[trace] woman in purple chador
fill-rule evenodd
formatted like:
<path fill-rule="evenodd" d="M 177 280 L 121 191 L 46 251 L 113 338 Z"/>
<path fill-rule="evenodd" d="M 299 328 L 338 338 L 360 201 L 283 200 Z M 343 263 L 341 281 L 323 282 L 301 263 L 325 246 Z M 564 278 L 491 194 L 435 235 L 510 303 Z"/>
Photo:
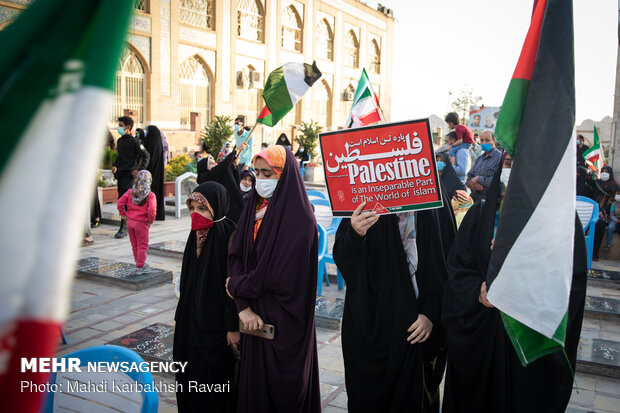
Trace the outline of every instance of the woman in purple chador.
<path fill-rule="evenodd" d="M 242 334 L 241 345 L 241 366 L 238 407 L 238 412 L 320 412 L 321 408 L 314 315 L 317 280 L 318 237 L 316 223 L 295 158 L 290 150 L 276 145 L 262 151 L 254 157 L 254 165 L 257 175 L 257 182 L 240 217 L 236 234 L 229 252 L 229 278 L 227 286 L 230 295 L 234 297 L 241 323 L 246 329 L 255 330 L 262 328 L 263 322 L 275 326 L 275 336 L 273 340 Z"/>

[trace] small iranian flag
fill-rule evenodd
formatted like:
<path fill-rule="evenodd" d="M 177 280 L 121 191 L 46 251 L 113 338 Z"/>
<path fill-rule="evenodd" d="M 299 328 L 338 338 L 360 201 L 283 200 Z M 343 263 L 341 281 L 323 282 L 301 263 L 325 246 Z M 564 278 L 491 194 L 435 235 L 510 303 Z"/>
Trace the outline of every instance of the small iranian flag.
<path fill-rule="evenodd" d="M 3 412 L 39 412 L 44 392 L 20 392 L 20 382 L 27 381 L 36 386 L 45 382 L 49 374 L 38 372 L 21 372 L 20 358 L 54 357 L 59 340 L 60 327 L 68 308 L 71 282 L 74 274 L 79 242 L 84 233 L 98 163 L 105 141 L 106 120 L 113 101 L 112 86 L 118 60 L 134 2 L 111 0 L 45 0 L 35 2 L 0 34 L 0 122 L 3 126 L 3 149 L 0 156 L 0 214 L 4 219 L 1 232 L 0 313 L 0 398 Z M 33 165 L 32 152 L 44 152 Z"/>
<path fill-rule="evenodd" d="M 380 106 L 378 98 L 372 87 L 372 85 L 364 68 L 362 73 L 354 98 L 350 113 L 345 124 L 345 128 L 355 128 L 383 121 L 380 111 Z"/>
<path fill-rule="evenodd" d="M 573 32 L 573 9 L 571 0 L 537 0 L 535 6 L 530 27 L 512 79 L 502 105 L 495 132 L 501 144 L 514 159 L 502 208 L 487 274 L 488 298 L 501 312 L 503 324 L 521 362 L 525 365 L 549 353 L 563 349 L 567 330 L 567 315 L 573 270 L 576 193 L 576 148 L 574 134 L 575 104 Z"/>
<path fill-rule="evenodd" d="M 605 165 L 604 153 L 603 153 L 598 134 L 596 126 L 594 129 L 594 141 L 593 146 L 584 152 L 583 155 L 584 158 L 589 167 L 594 171 L 600 173 L 601 168 Z"/>
<path fill-rule="evenodd" d="M 287 63 L 271 72 L 268 77 L 264 87 L 263 96 L 266 105 L 258 116 L 257 122 L 272 127 L 276 124 L 286 115 L 311 87 L 322 75 L 314 61 L 312 65 L 299 63 Z"/>

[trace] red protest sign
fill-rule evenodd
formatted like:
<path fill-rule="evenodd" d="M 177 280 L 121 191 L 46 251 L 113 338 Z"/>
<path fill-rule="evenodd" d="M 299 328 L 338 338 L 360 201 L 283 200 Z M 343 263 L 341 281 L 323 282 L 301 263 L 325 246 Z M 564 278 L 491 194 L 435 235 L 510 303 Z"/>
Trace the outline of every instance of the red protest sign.
<path fill-rule="evenodd" d="M 360 203 L 367 202 L 365 210 L 373 210 L 380 214 L 442 207 L 443 203 L 440 192 L 439 179 L 435 163 L 432 141 L 428 119 L 376 125 L 367 127 L 329 132 L 319 134 L 322 155 L 327 187 L 334 216 L 350 216 Z"/>

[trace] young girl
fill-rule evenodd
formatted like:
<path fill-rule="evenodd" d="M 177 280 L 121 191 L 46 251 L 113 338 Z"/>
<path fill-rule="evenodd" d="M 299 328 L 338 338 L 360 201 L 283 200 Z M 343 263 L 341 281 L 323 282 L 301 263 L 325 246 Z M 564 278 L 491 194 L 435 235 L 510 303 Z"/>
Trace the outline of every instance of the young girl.
<path fill-rule="evenodd" d="M 229 239 L 235 228 L 235 224 L 226 217 L 229 206 L 229 197 L 225 188 L 217 182 L 205 182 L 198 186 L 188 198 L 187 203 L 191 216 L 191 228 L 183 257 L 181 274 L 180 297 L 175 316 L 176 323 L 174 337 L 173 357 L 175 361 L 188 362 L 186 370 L 176 375 L 176 382 L 182 385 L 177 392 L 178 411 L 182 413 L 203 411 L 216 412 L 233 412 L 236 394 L 232 386 L 235 360 L 233 351 L 237 351 L 240 339 L 238 329 L 238 318 L 233 302 L 225 293 L 225 279 L 227 275 L 227 259 Z M 190 382 L 207 385 L 231 383 L 229 391 L 219 392 L 192 392 L 189 387 Z"/>
<path fill-rule="evenodd" d="M 241 190 L 243 199 L 245 202 L 249 198 L 250 194 L 255 182 L 255 176 L 252 171 L 246 170 L 241 175 L 240 184 L 239 186 Z"/>
<path fill-rule="evenodd" d="M 121 216 L 127 219 L 127 227 L 135 261 L 138 271 L 142 271 L 146 258 L 146 252 L 148 248 L 149 229 L 155 218 L 157 208 L 155 195 L 151 191 L 151 186 L 152 178 L 151 173 L 146 170 L 140 170 L 132 189 L 128 190 L 118 200 L 117 207 Z M 125 212 L 125 205 L 127 209 Z"/>

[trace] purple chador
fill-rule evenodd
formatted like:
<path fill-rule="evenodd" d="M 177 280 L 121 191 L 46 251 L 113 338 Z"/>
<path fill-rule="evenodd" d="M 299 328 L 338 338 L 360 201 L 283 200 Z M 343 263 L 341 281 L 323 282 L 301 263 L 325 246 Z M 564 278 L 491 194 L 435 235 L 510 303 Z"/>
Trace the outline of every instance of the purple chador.
<path fill-rule="evenodd" d="M 266 149 L 258 155 L 281 172 L 277 186 L 269 202 L 255 239 L 256 209 L 264 209 L 265 201 L 253 190 L 241 215 L 233 244 L 229 251 L 229 291 L 235 298 L 235 303 L 239 312 L 249 307 L 267 323 L 275 325 L 275 336 L 273 340 L 241 334 L 241 365 L 238 407 L 238 412 L 269 412 L 273 413 L 320 412 L 321 408 L 314 315 L 317 280 L 318 237 L 316 223 L 295 158 L 290 150 L 277 146 Z"/>

